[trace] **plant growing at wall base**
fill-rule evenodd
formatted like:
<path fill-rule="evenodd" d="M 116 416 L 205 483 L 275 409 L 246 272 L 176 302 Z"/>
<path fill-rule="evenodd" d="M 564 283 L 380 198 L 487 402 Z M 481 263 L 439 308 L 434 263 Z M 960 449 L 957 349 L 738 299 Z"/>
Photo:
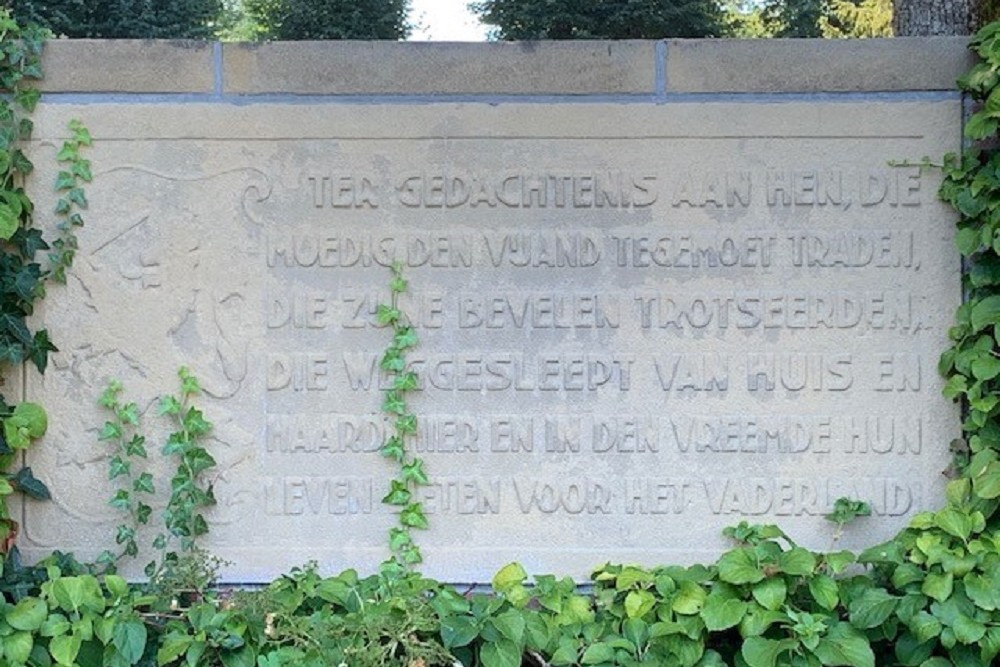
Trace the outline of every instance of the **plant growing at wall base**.
<path fill-rule="evenodd" d="M 960 87 L 982 106 L 965 124 L 965 137 L 976 145 L 960 156 L 952 154 L 945 157 L 940 196 L 960 214 L 955 244 L 970 266 L 963 280 L 967 298 L 956 314 L 955 323 L 948 333 L 953 345 L 942 354 L 938 369 L 948 377 L 945 394 L 949 399 L 962 399 L 965 410 L 963 428 L 967 434 L 966 449 L 957 453 L 956 470 L 970 479 L 976 504 L 988 519 L 995 515 L 1000 497 L 1000 353 L 997 342 L 1000 337 L 1000 152 L 983 142 L 994 141 L 1000 124 L 1000 23 L 994 23 L 981 30 L 970 44 L 982 59 L 960 82 Z"/>
<path fill-rule="evenodd" d="M 27 319 L 34 313 L 35 303 L 45 295 L 44 280 L 59 277 L 72 260 L 71 254 L 45 268 L 36 260 L 38 252 L 50 249 L 40 229 L 34 227 L 34 205 L 24 189 L 24 178 L 34 170 L 22 147 L 30 140 L 34 127 L 30 117 L 40 97 L 34 82 L 42 77 L 40 62 L 45 33 L 36 27 L 23 27 L 12 19 L 8 10 L 0 8 L 0 87 L 9 93 L 0 98 L 0 285 L 3 289 L 0 305 L 0 368 L 18 367 L 24 363 L 32 363 L 41 374 L 47 369 L 49 353 L 56 350 L 45 329 L 31 330 Z M 30 468 L 24 466 L 15 472 L 10 470 L 24 450 L 46 431 L 47 417 L 42 406 L 32 403 L 10 404 L 0 395 L 0 509 L 0 555 L 11 550 L 18 526 L 10 515 L 6 500 L 15 490 L 37 499 L 47 499 L 50 493 L 43 483 L 35 478 Z M 72 127 L 78 138 L 87 133 L 78 123 Z M 77 161 L 85 163 L 77 150 Z M 83 224 L 78 215 L 74 224 Z"/>
<path fill-rule="evenodd" d="M 406 397 L 418 387 L 417 375 L 407 364 L 406 355 L 418 342 L 416 331 L 399 305 L 399 297 L 407 291 L 408 285 L 401 263 L 395 262 L 390 267 L 392 276 L 389 283 L 390 301 L 377 307 L 377 319 L 379 324 L 388 328 L 393 337 L 379 364 L 388 379 L 388 386 L 384 393 L 382 408 L 391 425 L 391 432 L 381 449 L 381 454 L 399 464 L 398 473 L 390 482 L 390 487 L 382 502 L 399 508 L 397 526 L 390 528 L 389 545 L 393 561 L 397 566 L 410 567 L 422 561 L 421 553 L 412 536 L 412 529 L 424 529 L 429 526 L 421 502 L 413 497 L 415 488 L 428 483 L 422 460 L 413 456 L 405 446 L 417 431 L 417 418 L 410 408 Z"/>
<path fill-rule="evenodd" d="M 109 412 L 110 416 L 99 432 L 98 439 L 113 445 L 114 449 L 108 460 L 108 477 L 110 481 L 121 480 L 109 504 L 127 515 L 127 521 L 119 524 L 116 530 L 115 542 L 121 550 L 116 554 L 107 550 L 98 557 L 98 563 L 110 566 L 126 557 L 136 557 L 139 552 L 137 533 L 140 527 L 148 524 L 153 510 L 147 501 L 155 492 L 153 477 L 148 471 L 138 471 L 135 464 L 148 457 L 145 445 L 146 438 L 139 433 L 139 408 L 134 402 L 124 402 L 120 399 L 123 388 L 119 381 L 111 380 L 105 388 L 98 403 Z"/>
<path fill-rule="evenodd" d="M 179 539 L 181 552 L 194 552 L 197 538 L 208 532 L 208 526 L 202 511 L 216 503 L 212 485 L 204 483 L 203 474 L 217 464 L 204 445 L 204 440 L 213 426 L 191 402 L 201 391 L 197 378 L 184 366 L 178 372 L 181 385 L 179 395 L 166 395 L 160 401 L 159 414 L 169 416 L 177 429 L 168 436 L 161 453 L 177 460 L 176 471 L 170 482 L 170 494 L 163 516 L 168 535 L 160 534 L 154 541 L 154 547 L 165 551 L 171 538 Z M 155 579 L 158 572 L 163 572 L 167 562 L 176 563 L 178 556 L 176 552 L 166 552 L 158 568 L 154 562 L 147 565 L 146 574 Z"/>

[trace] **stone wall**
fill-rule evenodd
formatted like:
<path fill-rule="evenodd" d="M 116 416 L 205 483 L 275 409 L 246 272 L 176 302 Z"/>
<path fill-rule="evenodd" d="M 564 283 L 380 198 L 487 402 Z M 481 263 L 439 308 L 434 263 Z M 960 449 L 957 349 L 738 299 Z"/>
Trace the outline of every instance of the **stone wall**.
<path fill-rule="evenodd" d="M 379 503 L 393 468 L 376 453 L 385 434 L 377 366 L 387 333 L 372 322 L 394 259 L 403 260 L 412 289 L 404 305 L 423 339 L 413 356 L 423 384 L 413 402 L 422 420 L 416 443 L 433 483 L 421 492 L 433 528 L 420 536 L 426 573 L 450 581 L 485 581 L 504 562 L 580 577 L 604 560 L 659 563 L 710 559 L 726 545 L 719 530 L 738 521 L 778 522 L 809 547 L 828 547 L 834 530 L 822 517 L 839 496 L 865 499 L 876 510 L 841 542 L 855 548 L 889 537 L 916 511 L 937 505 L 959 417 L 941 395 L 935 365 L 961 291 L 950 213 L 934 198 L 939 175 L 905 163 L 959 149 L 963 106 L 953 81 L 971 64 L 962 40 L 935 38 L 857 41 L 698 41 L 507 44 L 281 43 L 254 46 L 139 41 L 50 43 L 33 155 L 38 171 L 31 187 L 47 208 L 55 153 L 71 117 L 90 127 L 95 176 L 76 266 L 66 289 L 52 289 L 43 316 L 59 349 L 45 378 L 28 373 L 23 393 L 50 409 L 50 432 L 28 459 L 55 499 L 23 506 L 22 550 L 35 557 L 57 547 L 91 555 L 112 542 L 114 525 L 96 398 L 109 378 L 118 377 L 143 410 L 153 452 L 168 427 L 155 417 L 156 395 L 174 391 L 178 366 L 189 365 L 206 388 L 200 404 L 216 427 L 210 446 L 220 464 L 208 548 L 232 562 L 225 575 L 232 581 L 260 581 L 312 559 L 329 569 L 372 567 L 385 557 L 391 513 Z M 157 463 L 163 488 L 170 471 Z"/>

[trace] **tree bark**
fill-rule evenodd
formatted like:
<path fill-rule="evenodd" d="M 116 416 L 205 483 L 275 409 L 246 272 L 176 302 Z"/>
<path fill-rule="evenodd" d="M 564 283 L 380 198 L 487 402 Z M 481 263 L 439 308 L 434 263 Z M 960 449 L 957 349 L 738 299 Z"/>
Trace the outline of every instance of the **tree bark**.
<path fill-rule="evenodd" d="M 896 36 L 966 35 L 971 34 L 975 27 L 976 13 L 976 0 L 893 0 L 893 29 Z"/>

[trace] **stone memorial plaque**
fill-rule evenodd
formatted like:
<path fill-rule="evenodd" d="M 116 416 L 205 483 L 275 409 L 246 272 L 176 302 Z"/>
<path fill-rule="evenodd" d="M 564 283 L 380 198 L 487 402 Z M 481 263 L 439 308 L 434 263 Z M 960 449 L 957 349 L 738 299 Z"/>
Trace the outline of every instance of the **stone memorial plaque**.
<path fill-rule="evenodd" d="M 720 530 L 741 521 L 781 524 L 800 544 L 829 548 L 835 528 L 822 518 L 840 496 L 867 501 L 875 513 L 849 529 L 838 547 L 861 547 L 891 537 L 914 513 L 940 503 L 950 441 L 958 435 L 958 411 L 941 396 L 936 364 L 960 294 L 960 263 L 953 246 L 953 219 L 935 197 L 940 175 L 890 161 L 941 155 L 958 144 L 959 101 L 812 101 L 633 104 L 111 105 L 46 107 L 36 161 L 43 168 L 67 118 L 80 117 L 95 135 L 90 209 L 68 287 L 51 290 L 44 317 L 59 350 L 47 375 L 27 377 L 26 395 L 48 407 L 52 426 L 28 461 L 53 490 L 53 502 L 26 504 L 22 548 L 31 555 L 62 547 L 90 556 L 113 542 L 115 523 L 97 398 L 109 378 L 119 378 L 142 411 L 150 452 L 158 452 L 169 426 L 156 416 L 156 396 L 177 391 L 176 368 L 188 365 L 206 390 L 197 403 L 215 426 L 208 445 L 220 464 L 211 476 L 218 499 L 205 546 L 230 562 L 227 580 L 257 582 L 314 559 L 328 572 L 350 566 L 371 571 L 386 555 L 392 511 L 380 503 L 395 468 L 377 453 L 387 433 L 378 362 L 390 336 L 374 322 L 377 305 L 388 298 L 389 263 L 402 261 L 411 289 L 401 304 L 421 336 L 410 360 L 422 387 L 411 400 L 420 420 L 414 447 L 432 481 L 420 491 L 432 528 L 418 534 L 427 574 L 449 581 L 486 581 L 505 562 L 520 560 L 529 571 L 584 576 L 601 562 L 680 563 L 711 559 L 728 545 Z M 169 467 L 156 462 L 161 491 L 168 485 Z"/>

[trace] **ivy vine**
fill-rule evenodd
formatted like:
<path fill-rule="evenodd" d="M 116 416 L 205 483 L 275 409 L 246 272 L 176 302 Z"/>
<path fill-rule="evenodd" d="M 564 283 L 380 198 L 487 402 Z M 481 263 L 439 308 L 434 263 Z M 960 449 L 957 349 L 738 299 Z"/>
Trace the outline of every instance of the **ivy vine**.
<path fill-rule="evenodd" d="M 948 377 L 944 395 L 962 401 L 965 409 L 963 428 L 968 437 L 956 444 L 956 470 L 970 482 L 977 508 L 988 517 L 993 517 L 1000 502 L 1000 324 L 1000 152 L 993 143 L 1000 125 L 1000 24 L 991 24 L 975 36 L 970 45 L 982 59 L 959 83 L 960 87 L 979 107 L 965 125 L 965 137 L 974 144 L 960 155 L 948 154 L 943 162 L 944 179 L 939 195 L 960 214 L 955 243 L 968 264 L 964 278 L 965 302 L 957 311 L 954 325 L 948 333 L 953 345 L 940 357 L 940 371 Z"/>
<path fill-rule="evenodd" d="M 33 171 L 33 165 L 24 152 L 24 147 L 31 138 L 34 126 L 30 117 L 41 96 L 34 83 L 42 77 L 41 55 L 45 34 L 38 26 L 20 26 L 6 9 L 0 9 L 0 88 L 7 92 L 0 100 L 0 288 L 0 372 L 9 377 L 7 369 L 30 363 L 42 374 L 47 368 L 49 354 L 56 350 L 45 328 L 33 330 L 28 321 L 37 303 L 45 294 L 45 281 L 65 282 L 65 271 L 72 263 L 76 246 L 73 229 L 84 224 L 80 212 L 87 204 L 83 184 L 91 180 L 90 163 L 81 155 L 81 148 L 91 144 L 89 133 L 81 123 L 73 121 L 70 126 L 71 137 L 56 158 L 68 168 L 57 177 L 56 190 L 65 194 L 57 206 L 57 237 L 50 247 L 40 229 L 34 226 L 35 208 L 24 187 L 25 178 Z M 49 499 L 49 491 L 28 466 L 12 471 L 20 453 L 45 434 L 48 416 L 42 406 L 28 402 L 12 404 L 0 393 L 0 519 L 0 555 L 12 550 L 18 527 L 7 506 L 9 495 L 19 492 L 36 499 Z M 50 250 L 45 268 L 37 259 L 39 252 Z"/>
<path fill-rule="evenodd" d="M 409 319 L 399 306 L 399 297 L 407 291 L 408 283 L 403 274 L 402 263 L 395 262 L 391 265 L 390 296 L 389 303 L 378 305 L 377 318 L 379 324 L 389 328 L 392 338 L 381 359 L 380 366 L 389 380 L 381 407 L 391 425 L 391 432 L 381 449 L 381 454 L 398 463 L 398 474 L 390 481 L 389 490 L 381 502 L 398 508 L 398 524 L 389 530 L 389 546 L 392 556 L 390 562 L 407 569 L 423 561 L 421 552 L 413 538 L 412 529 L 426 529 L 429 525 L 421 502 L 414 497 L 416 488 L 429 483 L 423 467 L 423 460 L 414 456 L 407 447 L 408 441 L 416 435 L 418 419 L 408 404 L 408 396 L 419 387 L 417 375 L 407 364 L 406 353 L 418 343 L 417 334 Z"/>

